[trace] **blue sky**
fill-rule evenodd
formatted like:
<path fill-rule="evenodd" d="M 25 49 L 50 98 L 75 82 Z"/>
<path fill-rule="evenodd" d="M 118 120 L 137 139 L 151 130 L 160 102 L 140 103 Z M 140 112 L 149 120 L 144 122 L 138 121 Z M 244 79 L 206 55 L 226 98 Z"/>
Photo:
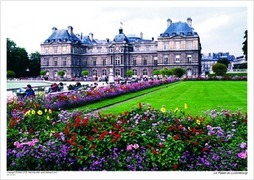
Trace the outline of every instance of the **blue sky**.
<path fill-rule="evenodd" d="M 202 53 L 206 54 L 210 52 L 228 52 L 233 55 L 238 56 L 242 56 L 242 45 L 244 32 L 248 27 L 248 9 L 246 4 L 237 2 L 223 2 L 219 1 L 211 2 L 192 1 L 188 2 L 179 1 L 174 3 L 170 1 L 123 1 L 119 2 L 115 1 L 81 1 L 41 1 L 37 2 L 27 1 L 3 1 L 1 8 L 1 29 L 5 36 L 13 40 L 19 47 L 23 47 L 30 53 L 40 50 L 40 44 L 51 35 L 51 30 L 53 26 L 59 29 L 66 29 L 69 25 L 73 26 L 75 34 L 79 34 L 88 35 L 91 31 L 94 35 L 94 38 L 102 40 L 108 38 L 112 40 L 117 33 L 121 22 L 123 23 L 123 30 L 126 35 L 133 34 L 139 36 L 141 31 L 144 38 L 151 39 L 153 36 L 156 40 L 158 36 L 166 30 L 166 20 L 169 18 L 174 22 L 180 21 L 185 22 L 188 17 L 192 17 L 192 22 L 194 29 L 200 36 L 202 48 Z"/>

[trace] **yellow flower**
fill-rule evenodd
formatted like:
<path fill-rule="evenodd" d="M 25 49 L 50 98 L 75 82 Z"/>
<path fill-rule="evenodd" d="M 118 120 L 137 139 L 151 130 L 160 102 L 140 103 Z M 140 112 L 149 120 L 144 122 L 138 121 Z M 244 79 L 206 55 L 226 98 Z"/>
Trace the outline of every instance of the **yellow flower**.
<path fill-rule="evenodd" d="M 188 106 L 185 102 L 184 107 L 186 110 L 188 107 Z"/>
<path fill-rule="evenodd" d="M 177 108 L 173 111 L 176 112 L 180 110 Z"/>
<path fill-rule="evenodd" d="M 29 109 L 25 114 L 25 116 L 29 116 L 31 112 Z"/>
<path fill-rule="evenodd" d="M 191 128 L 189 127 L 188 126 L 188 130 L 191 131 Z"/>
<path fill-rule="evenodd" d="M 47 120 L 50 120 L 50 118 L 51 117 L 47 116 Z"/>
<path fill-rule="evenodd" d="M 45 109 L 44 112 L 47 113 L 47 109 Z"/>
<path fill-rule="evenodd" d="M 159 110 L 164 113 L 166 112 L 166 109 L 164 105 L 163 105 L 161 109 Z"/>
<path fill-rule="evenodd" d="M 201 123 L 199 119 L 197 119 L 196 122 L 199 126 L 200 124 Z"/>
<path fill-rule="evenodd" d="M 44 113 L 40 110 L 38 110 L 37 113 L 38 115 L 42 115 Z"/>
<path fill-rule="evenodd" d="M 36 114 L 35 110 L 32 110 L 31 112 L 33 115 Z"/>
<path fill-rule="evenodd" d="M 52 112 L 52 110 L 50 108 L 49 111 L 50 115 Z"/>

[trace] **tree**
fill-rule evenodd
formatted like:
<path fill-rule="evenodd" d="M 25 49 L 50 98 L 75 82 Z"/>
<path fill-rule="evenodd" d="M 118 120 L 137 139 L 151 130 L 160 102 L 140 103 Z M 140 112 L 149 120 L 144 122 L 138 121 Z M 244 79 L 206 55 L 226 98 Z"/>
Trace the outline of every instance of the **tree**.
<path fill-rule="evenodd" d="M 7 73 L 7 78 L 14 78 L 15 76 L 15 72 L 11 70 L 8 70 Z"/>
<path fill-rule="evenodd" d="M 84 76 L 86 76 L 90 73 L 86 70 L 84 70 L 80 73 Z"/>
<path fill-rule="evenodd" d="M 58 74 L 57 72 L 58 76 L 60 76 L 62 79 L 65 74 L 65 72 L 61 70 L 59 72 L 58 70 Z"/>
<path fill-rule="evenodd" d="M 173 75 L 174 75 L 179 78 L 181 78 L 186 72 L 186 70 L 182 68 L 174 68 L 173 71 Z"/>
<path fill-rule="evenodd" d="M 29 62 L 28 66 L 29 70 L 29 76 L 39 76 L 40 74 L 40 60 L 41 56 L 39 52 L 36 51 L 35 53 L 31 53 L 29 57 Z"/>
<path fill-rule="evenodd" d="M 129 77 L 133 76 L 134 73 L 133 70 L 129 69 L 131 70 L 127 70 L 126 72 L 126 76 Z"/>
<path fill-rule="evenodd" d="M 15 76 L 18 77 L 27 76 L 27 71 L 29 62 L 28 55 L 25 49 L 23 48 L 17 47 L 15 42 L 7 38 L 7 71 L 10 70 L 15 71 L 13 72 L 17 75 Z"/>
<path fill-rule="evenodd" d="M 230 61 L 226 58 L 222 58 L 218 60 L 217 63 L 220 63 L 226 65 L 227 69 L 228 68 L 228 64 L 230 64 Z"/>
<path fill-rule="evenodd" d="M 212 68 L 213 72 L 218 76 L 222 76 L 226 74 L 227 70 L 227 68 L 225 64 L 219 63 L 217 63 L 213 65 Z"/>
<path fill-rule="evenodd" d="M 243 53 L 245 56 L 246 62 L 247 60 L 247 53 L 248 55 L 247 51 L 248 47 L 247 49 L 247 39 L 248 35 L 247 37 L 248 31 L 246 30 L 244 35 L 244 39 L 245 39 L 243 43 L 242 42 L 243 46 L 242 48 L 243 52 Z"/>
<path fill-rule="evenodd" d="M 158 76 L 160 73 L 160 71 L 156 69 L 153 71 L 153 74 Z"/>

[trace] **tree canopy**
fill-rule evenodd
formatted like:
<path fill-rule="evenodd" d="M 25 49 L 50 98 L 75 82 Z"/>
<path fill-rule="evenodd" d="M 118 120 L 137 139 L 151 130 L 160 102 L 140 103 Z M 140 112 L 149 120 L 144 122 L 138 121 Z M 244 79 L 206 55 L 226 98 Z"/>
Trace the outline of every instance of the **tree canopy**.
<path fill-rule="evenodd" d="M 243 43 L 242 42 L 243 46 L 242 48 L 243 52 L 244 56 L 245 54 L 246 62 L 247 60 L 247 48 L 248 50 L 247 45 L 247 41 L 248 37 L 247 39 L 248 35 L 247 36 L 248 32 L 246 29 L 244 36 L 244 40 L 245 39 Z"/>

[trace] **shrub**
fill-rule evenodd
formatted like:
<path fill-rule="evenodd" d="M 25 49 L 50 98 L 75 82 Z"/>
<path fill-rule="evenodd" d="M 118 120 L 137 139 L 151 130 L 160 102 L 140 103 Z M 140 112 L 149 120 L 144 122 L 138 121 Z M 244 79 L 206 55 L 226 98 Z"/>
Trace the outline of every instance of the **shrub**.
<path fill-rule="evenodd" d="M 7 73 L 7 78 L 14 78 L 15 76 L 15 72 L 11 70 L 8 70 Z"/>
<path fill-rule="evenodd" d="M 217 75 L 220 76 L 224 76 L 226 74 L 227 70 L 227 68 L 225 64 L 219 63 L 217 63 L 213 65 L 212 68 L 213 72 Z"/>

